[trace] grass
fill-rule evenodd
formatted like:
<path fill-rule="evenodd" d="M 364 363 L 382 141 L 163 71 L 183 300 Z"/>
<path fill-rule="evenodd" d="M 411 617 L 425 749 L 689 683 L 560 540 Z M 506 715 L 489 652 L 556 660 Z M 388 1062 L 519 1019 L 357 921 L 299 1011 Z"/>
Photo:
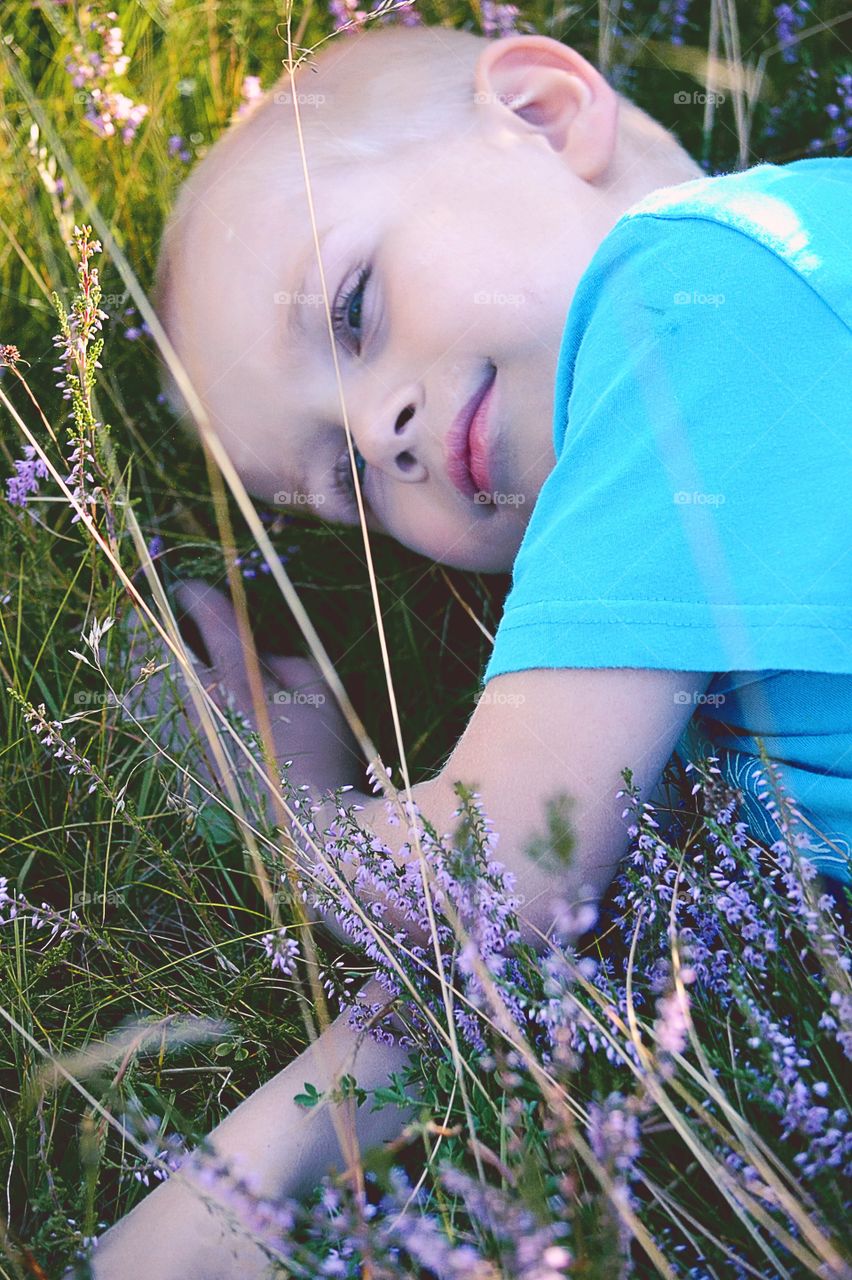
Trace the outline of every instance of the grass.
<path fill-rule="evenodd" d="M 0 932 L 0 1078 L 5 1179 L 2 1275 L 54 1273 L 144 1194 L 149 1162 L 132 1144 L 161 1149 L 137 1117 L 154 1117 L 158 1133 L 199 1137 L 306 1044 L 296 979 L 271 969 L 260 941 L 271 924 L 248 834 L 215 804 L 186 793 L 179 772 L 107 695 L 103 677 L 71 651 L 91 655 L 80 637 L 125 606 L 119 572 L 141 584 L 152 538 L 163 579 L 224 577 L 221 513 L 200 448 L 178 431 L 158 394 L 156 358 L 128 289 L 150 287 L 162 222 L 187 166 L 167 143 L 176 134 L 196 157 L 217 138 L 237 107 L 245 75 L 275 80 L 285 53 L 273 10 L 244 0 L 116 3 L 129 63 L 124 91 L 151 108 L 132 142 L 99 137 L 84 119 L 85 101 L 63 66 L 87 21 L 78 5 L 8 0 L 0 49 L 0 280 L 5 305 L 1 342 L 17 346 L 22 361 L 0 371 L 4 473 L 22 456 L 24 423 L 66 476 L 68 411 L 57 390 L 54 292 L 70 307 L 78 283 L 73 227 L 100 217 L 132 273 L 120 270 L 117 255 L 98 256 L 105 321 L 102 367 L 85 399 L 115 529 L 99 511 L 100 547 L 73 513 L 54 478 L 29 505 L 30 517 L 0 500 L 0 673 L 6 692 L 0 700 L 0 873 L 43 914 L 41 929 L 24 908 Z M 429 1115 L 442 1118 L 445 1136 L 422 1127 L 420 1141 L 430 1150 L 427 1211 L 515 1276 L 519 1204 L 561 1226 L 578 1275 L 849 1275 L 840 1228 L 845 1211 L 836 1166 L 803 1175 L 809 1135 L 787 1127 L 769 1024 L 796 1041 L 812 1106 L 823 1082 L 840 1110 L 846 1060 L 826 1019 L 849 986 L 800 910 L 801 883 L 794 866 L 772 891 L 779 949 L 757 991 L 736 970 L 691 988 L 689 1033 L 673 1054 L 662 1050 L 658 999 L 686 990 L 676 979 L 679 950 L 708 932 L 673 902 L 673 918 L 647 923 L 631 900 L 611 911 L 630 925 L 597 933 L 585 958 L 598 964 L 550 974 L 580 1028 L 565 1061 L 548 1062 L 535 1026 L 518 1016 L 485 1036 L 494 1067 L 466 1099 L 444 1037 L 432 1041 L 423 1077 Z M 672 5 L 636 4 L 524 8 L 521 19 L 596 59 L 615 85 L 676 131 L 709 174 L 748 164 L 839 151 L 825 105 L 838 101 L 837 78 L 852 71 L 852 15 L 833 2 L 806 16 L 787 62 L 769 4 L 692 3 L 682 47 L 670 44 Z M 373 552 L 411 783 L 432 776 L 467 720 L 508 581 L 444 569 L 377 538 Z M 264 512 L 264 525 L 383 760 L 397 759 L 360 534 Z M 671 780 L 681 831 L 667 864 L 701 886 L 717 928 L 717 950 L 736 955 L 743 942 L 695 855 L 724 835 L 711 777 L 694 801 L 683 777 Z M 495 1155 L 486 1180 L 509 1199 L 500 1211 L 516 1235 L 501 1242 L 491 1216 L 433 1174 L 442 1157 L 473 1177 L 482 1162 L 466 1139 L 472 1117 L 482 1149 Z M 302 648 L 299 629 L 268 575 L 243 578 L 258 641 L 283 654 Z M 94 769 L 73 774 L 35 738 L 23 712 L 41 703 Z M 493 1023 L 523 989 L 532 1011 L 552 1000 L 531 958 L 484 1002 Z M 326 972 L 360 974 L 367 966 L 356 945 L 345 951 L 318 930 L 314 944 Z M 46 1062 L 107 1040 L 112 1046 L 99 1064 L 78 1061 L 71 1080 L 42 1075 Z M 478 8 L 422 4 L 424 19 L 480 28 Z M 675 92 L 725 85 L 725 101 L 713 111 L 676 105 Z M 309 3 L 295 19 L 308 46 L 331 30 L 327 12 Z M 226 506 L 244 568 L 252 565 L 254 541 L 231 494 Z M 105 669 L 118 690 L 129 685 L 114 630 L 105 634 Z M 638 1135 L 642 1159 L 600 1137 L 612 1117 Z M 733 879 L 751 889 L 755 854 L 732 847 Z M 273 877 L 278 864 L 263 832 L 253 840 Z M 619 890 L 642 892 L 634 867 Z"/>

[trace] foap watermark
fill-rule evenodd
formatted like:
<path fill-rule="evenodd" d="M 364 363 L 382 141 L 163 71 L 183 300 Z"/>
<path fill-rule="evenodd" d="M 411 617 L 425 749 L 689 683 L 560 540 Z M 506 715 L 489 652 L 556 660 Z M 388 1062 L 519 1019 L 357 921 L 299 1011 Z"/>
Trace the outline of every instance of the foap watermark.
<path fill-rule="evenodd" d="M 498 691 L 485 689 L 475 696 L 475 701 L 477 705 L 482 704 L 512 706 L 519 706 L 525 702 L 525 695 L 503 691 Z"/>
<path fill-rule="evenodd" d="M 329 94 L 311 92 L 307 93 L 297 91 L 295 95 L 289 89 L 276 92 L 273 96 L 273 102 L 277 105 L 291 106 L 295 103 L 300 107 L 319 107 L 324 105 L 331 99 Z"/>
<path fill-rule="evenodd" d="M 718 506 L 722 505 L 726 502 L 725 493 L 704 493 L 696 491 L 676 491 L 673 496 L 673 500 L 676 505 L 695 505 Z"/>
<path fill-rule="evenodd" d="M 311 492 L 305 493 L 299 492 L 279 491 L 274 496 L 274 504 L 284 506 L 322 506 L 326 500 L 326 495 L 322 493 L 315 493 Z"/>
<path fill-rule="evenodd" d="M 474 103 L 480 105 L 503 105 L 513 109 L 529 104 L 529 96 L 518 93 L 504 93 L 500 94 L 486 91 L 481 91 L 474 94 Z"/>
<path fill-rule="evenodd" d="M 496 505 L 519 506 L 524 504 L 526 500 L 526 495 L 522 493 L 504 493 L 496 491 L 477 490 L 473 496 L 474 503 L 481 505 Z"/>
<path fill-rule="evenodd" d="M 273 296 L 273 302 L 277 305 L 321 306 L 325 296 L 321 293 L 311 293 L 283 291 L 278 291 Z"/>
<path fill-rule="evenodd" d="M 85 707 L 118 706 L 119 703 L 115 696 L 109 691 L 99 692 L 95 692 L 83 690 L 77 690 L 73 696 L 73 701 L 76 706 Z"/>
<path fill-rule="evenodd" d="M 525 295 L 521 293 L 510 293 L 499 291 L 493 291 L 479 290 L 473 296 L 474 305 L 486 305 L 519 307 L 525 304 Z"/>
<path fill-rule="evenodd" d="M 73 906 L 78 907 L 97 906 L 105 903 L 109 905 L 120 905 L 125 899 L 126 890 L 113 889 L 103 893 L 91 893 L 87 891 L 77 891 L 73 897 Z"/>
<path fill-rule="evenodd" d="M 283 690 L 277 690 L 272 697 L 273 703 L 286 706 L 299 705 L 322 706 L 326 700 L 325 694 L 318 692 L 311 692 Z"/>
<path fill-rule="evenodd" d="M 706 294 L 696 290 L 691 291 L 680 290 L 673 295 L 674 305 L 702 305 L 719 306 L 725 303 L 725 295 L 721 293 L 717 294 Z"/>
<path fill-rule="evenodd" d="M 724 94 L 715 91 L 698 90 L 694 91 L 678 91 L 673 96 L 674 105 L 708 105 L 721 106 L 726 99 Z"/>
<path fill-rule="evenodd" d="M 674 692 L 673 700 L 676 705 L 688 705 L 721 707 L 725 702 L 725 695 L 721 693 L 708 693 L 681 689 Z"/>

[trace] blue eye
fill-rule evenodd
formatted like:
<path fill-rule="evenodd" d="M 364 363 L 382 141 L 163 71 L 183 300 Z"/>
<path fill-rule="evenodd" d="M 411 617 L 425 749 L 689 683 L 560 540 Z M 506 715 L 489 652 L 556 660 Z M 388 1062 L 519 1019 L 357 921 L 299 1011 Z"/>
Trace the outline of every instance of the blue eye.
<path fill-rule="evenodd" d="M 347 291 L 342 291 L 335 300 L 332 310 L 332 325 L 334 333 L 344 338 L 349 334 L 355 338 L 355 347 L 356 355 L 360 350 L 362 315 L 365 289 L 372 269 L 368 266 L 364 266 L 359 269 L 354 285 Z"/>

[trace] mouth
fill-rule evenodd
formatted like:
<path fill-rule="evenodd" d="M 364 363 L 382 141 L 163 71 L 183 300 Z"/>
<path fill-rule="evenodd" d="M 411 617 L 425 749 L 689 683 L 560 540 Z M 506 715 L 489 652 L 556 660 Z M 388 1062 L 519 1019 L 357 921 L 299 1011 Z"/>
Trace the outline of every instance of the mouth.
<path fill-rule="evenodd" d="M 472 498 L 478 494 L 489 495 L 492 491 L 488 433 L 488 414 L 491 398 L 491 392 L 496 376 L 496 367 L 489 362 L 488 373 L 478 388 L 453 420 L 446 442 L 447 474 L 454 487 L 466 497 Z M 479 501 L 490 501 L 485 497 Z"/>

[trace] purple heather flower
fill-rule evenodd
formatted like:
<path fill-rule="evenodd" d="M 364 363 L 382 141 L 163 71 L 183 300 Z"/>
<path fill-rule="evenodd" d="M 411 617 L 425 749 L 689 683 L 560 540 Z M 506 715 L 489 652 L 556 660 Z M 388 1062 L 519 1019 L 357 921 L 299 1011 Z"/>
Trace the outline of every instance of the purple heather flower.
<path fill-rule="evenodd" d="M 329 0 L 329 13 L 333 20 L 333 27 L 334 31 L 349 30 L 355 30 L 367 20 L 367 13 L 357 6 L 357 0 Z"/>
<path fill-rule="evenodd" d="M 675 46 L 684 45 L 683 30 L 688 21 L 688 10 L 692 0 L 665 0 L 658 15 L 662 18 L 668 18 L 671 25 L 670 43 Z"/>
<path fill-rule="evenodd" d="M 564 1231 L 564 1225 L 558 1220 L 544 1224 L 537 1220 L 531 1210 L 495 1187 L 484 1185 L 456 1167 L 445 1165 L 441 1171 L 441 1182 L 447 1191 L 461 1198 L 469 1215 L 481 1228 L 496 1238 L 500 1248 L 502 1274 L 517 1280 L 562 1280 L 573 1259 L 569 1251 L 557 1242 Z M 445 1259 L 444 1269 L 436 1274 L 462 1277 L 476 1274 L 472 1264 L 476 1256 L 471 1249 L 467 1258 Z M 434 1267 L 425 1257 L 423 1262 Z M 482 1276 L 494 1273 L 489 1269 Z"/>
<path fill-rule="evenodd" d="M 430 889 L 444 971 L 450 973 L 454 964 L 466 999 L 455 1001 L 454 1018 L 465 1039 L 478 1051 L 486 1049 L 478 1011 L 486 1005 L 486 994 L 477 972 L 476 957 L 491 974 L 512 1017 L 522 1026 L 527 1018 L 515 990 L 518 981 L 517 960 L 508 953 L 521 938 L 514 918 L 520 901 L 514 894 L 514 878 L 491 856 L 497 839 L 477 805 L 476 793 L 452 815 L 457 818 L 464 810 L 472 845 L 464 852 L 448 847 L 448 836 L 439 840 L 423 821 L 416 804 L 401 803 L 409 821 L 409 841 L 401 847 L 402 866 L 378 838 L 356 824 L 357 805 L 347 809 L 338 803 L 337 816 L 324 833 L 323 852 L 311 892 L 312 905 L 332 915 L 351 940 L 375 964 L 379 981 L 392 996 L 399 993 L 399 980 L 386 954 L 385 945 L 395 953 L 407 939 L 405 925 L 413 925 L 419 934 L 429 936 L 430 928 L 419 859 L 412 857 L 415 822 L 419 826 L 420 840 L 430 871 Z M 379 910 L 369 909 L 363 921 L 359 909 L 342 898 L 336 882 L 347 871 L 355 901 L 379 904 Z M 409 945 L 414 961 L 413 978 L 425 993 L 420 961 L 434 964 L 432 946 Z M 376 931 L 376 923 L 390 906 L 402 922 L 384 945 Z M 291 802 L 300 813 L 306 838 L 313 838 L 312 814 L 316 810 L 300 795 Z M 458 917 L 469 941 L 463 950 L 443 913 L 446 906 Z M 348 994 L 339 993 L 342 1004 L 350 1006 L 353 1018 L 364 1020 L 364 1011 L 352 1006 Z M 436 992 L 436 1009 L 444 1009 Z"/>
<path fill-rule="evenodd" d="M 34 907 L 23 894 L 9 889 L 7 877 L 0 877 L 0 927 L 16 920 L 26 921 L 34 930 L 39 931 L 49 928 L 49 935 L 43 939 L 46 947 L 58 938 L 65 939 L 76 933 L 84 932 L 76 912 L 72 908 L 66 916 L 57 911 L 49 904 L 43 901 L 39 907 Z"/>
<path fill-rule="evenodd" d="M 514 33 L 517 29 L 516 23 L 519 16 L 519 9 L 515 5 L 495 2 L 495 0 L 482 0 L 481 7 L 483 32 L 486 36 L 500 38 Z"/>
<path fill-rule="evenodd" d="M 84 117 L 99 136 L 104 138 L 113 136 L 120 131 L 124 144 L 132 142 L 142 122 L 151 111 L 147 105 L 134 103 L 128 96 L 115 88 L 115 81 L 125 75 L 129 64 L 129 57 L 123 53 L 123 39 L 121 29 L 114 24 L 118 15 L 111 11 L 104 16 L 93 15 L 90 9 L 81 11 L 85 37 L 100 41 L 100 49 L 85 48 L 81 43 L 75 44 L 73 54 L 66 59 L 65 66 L 74 87 L 84 91 Z"/>
<path fill-rule="evenodd" d="M 686 1045 L 689 1024 L 688 1005 L 688 996 L 686 992 L 675 989 L 657 1001 L 658 1017 L 654 1024 L 655 1036 L 660 1049 L 669 1055 L 682 1054 Z"/>
<path fill-rule="evenodd" d="M 627 1183 L 637 1175 L 636 1163 L 641 1153 L 640 1129 L 634 1106 L 620 1092 L 612 1092 L 601 1105 L 593 1101 L 589 1105 L 588 1136 L 593 1153 L 604 1169 L 615 1175 L 620 1194 L 627 1194 Z"/>
<path fill-rule="evenodd" d="M 192 158 L 192 154 L 188 147 L 184 138 L 180 135 L 172 135 L 168 140 L 168 154 L 171 156 L 177 156 L 182 163 L 188 164 Z"/>
<path fill-rule="evenodd" d="M 261 942 L 271 963 L 272 970 L 278 969 L 284 976 L 293 976 L 296 971 L 296 962 L 300 957 L 300 950 L 298 942 L 289 936 L 286 928 L 280 928 L 277 934 L 269 933 L 261 937 Z"/>
<path fill-rule="evenodd" d="M 260 100 L 263 96 L 260 77 L 255 75 L 246 75 L 243 79 L 240 90 L 241 104 L 237 110 L 237 117 L 246 116 Z"/>
<path fill-rule="evenodd" d="M 805 16 L 810 9 L 810 4 L 805 0 L 796 0 L 795 5 L 781 4 L 774 9 L 777 38 L 782 47 L 782 57 L 785 62 L 790 63 L 796 62 L 798 58 L 798 43 L 797 34 L 804 25 L 806 20 Z"/>
<path fill-rule="evenodd" d="M 14 461 L 15 474 L 6 480 L 7 490 L 7 501 L 13 506 L 26 507 L 29 496 L 39 493 L 39 480 L 48 479 L 49 473 L 46 464 L 36 454 L 34 446 L 28 443 L 23 446 L 24 459 Z"/>

